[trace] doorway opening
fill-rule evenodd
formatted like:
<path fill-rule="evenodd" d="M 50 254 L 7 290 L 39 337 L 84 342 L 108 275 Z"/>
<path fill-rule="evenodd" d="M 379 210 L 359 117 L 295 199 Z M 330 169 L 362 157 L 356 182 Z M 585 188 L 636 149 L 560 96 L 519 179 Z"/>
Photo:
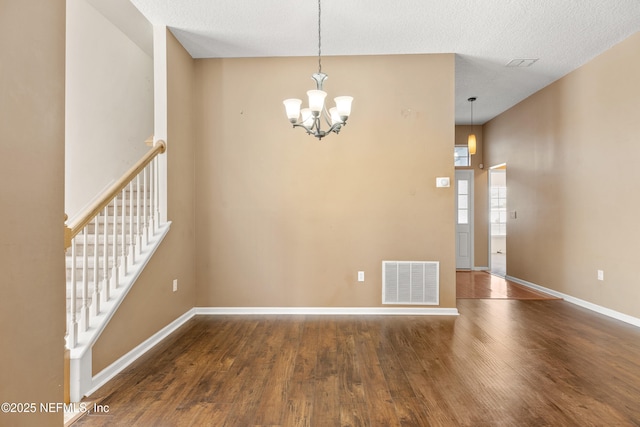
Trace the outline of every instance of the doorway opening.
<path fill-rule="evenodd" d="M 507 186 L 506 175 L 507 169 L 506 164 L 501 164 L 489 169 L 489 187 L 490 207 L 489 218 L 490 222 L 489 233 L 490 273 L 499 276 L 506 277 L 507 254 Z"/>

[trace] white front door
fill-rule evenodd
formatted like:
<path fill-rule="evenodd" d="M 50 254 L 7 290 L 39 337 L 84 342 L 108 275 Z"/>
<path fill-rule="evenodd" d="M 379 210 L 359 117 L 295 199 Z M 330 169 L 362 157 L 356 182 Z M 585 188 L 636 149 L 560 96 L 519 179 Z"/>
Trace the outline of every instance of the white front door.
<path fill-rule="evenodd" d="M 460 169 L 455 171 L 455 189 L 456 195 L 455 200 L 456 236 L 456 269 L 471 269 L 473 261 L 473 170 Z"/>

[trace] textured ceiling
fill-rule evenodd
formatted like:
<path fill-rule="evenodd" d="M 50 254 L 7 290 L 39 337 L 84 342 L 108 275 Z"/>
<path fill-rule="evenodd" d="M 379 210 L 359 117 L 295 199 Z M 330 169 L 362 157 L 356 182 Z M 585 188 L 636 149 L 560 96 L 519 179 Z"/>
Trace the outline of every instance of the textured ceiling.
<path fill-rule="evenodd" d="M 456 124 L 468 124 L 470 119 L 469 97 L 474 96 L 478 98 L 474 105 L 474 123 L 484 123 L 550 83 L 575 69 L 640 29 L 640 0 L 322 0 L 322 55 L 339 55 L 456 53 Z M 151 23 L 166 25 L 194 58 L 297 56 L 317 56 L 317 25 L 318 3 L 314 0 L 235 0 L 130 0 Z M 516 58 L 538 60 L 530 67 L 506 67 L 507 63 Z"/>

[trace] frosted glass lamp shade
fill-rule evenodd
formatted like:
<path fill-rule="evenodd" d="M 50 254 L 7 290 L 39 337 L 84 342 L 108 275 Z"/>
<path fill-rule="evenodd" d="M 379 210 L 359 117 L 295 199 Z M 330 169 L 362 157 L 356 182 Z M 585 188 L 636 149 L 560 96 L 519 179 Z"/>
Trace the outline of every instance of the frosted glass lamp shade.
<path fill-rule="evenodd" d="M 300 114 L 300 109 L 302 101 L 299 99 L 287 99 L 282 102 L 285 106 L 286 112 L 288 118 L 291 123 L 296 123 Z"/>
<path fill-rule="evenodd" d="M 309 100 L 309 108 L 314 116 L 318 116 L 323 109 L 324 105 L 324 101 L 327 95 L 327 93 L 323 91 L 319 90 L 308 90 L 307 93 Z"/>
<path fill-rule="evenodd" d="M 349 96 L 341 96 L 334 98 L 338 114 L 342 119 L 343 121 L 347 119 L 351 112 L 351 108 L 353 97 Z"/>
<path fill-rule="evenodd" d="M 302 123 L 305 127 L 309 128 L 313 125 L 314 119 L 311 111 L 309 108 L 305 108 L 301 110 L 302 119 Z"/>
<path fill-rule="evenodd" d="M 331 118 L 331 123 L 332 125 L 344 123 L 339 114 L 337 107 L 334 107 L 329 110 L 329 111 Z"/>
<path fill-rule="evenodd" d="M 468 147 L 469 155 L 473 155 L 476 154 L 476 135 L 472 133 L 468 137 Z"/>

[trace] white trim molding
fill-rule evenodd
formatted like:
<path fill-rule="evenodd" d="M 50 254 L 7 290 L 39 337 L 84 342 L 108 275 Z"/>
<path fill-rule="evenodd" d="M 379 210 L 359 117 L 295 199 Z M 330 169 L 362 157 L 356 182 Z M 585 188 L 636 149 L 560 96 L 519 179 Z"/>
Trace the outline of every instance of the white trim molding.
<path fill-rule="evenodd" d="M 573 304 L 577 305 L 606 316 L 640 327 L 640 319 L 590 302 L 554 290 L 511 276 L 506 276 L 506 279 L 530 288 L 536 290 L 555 296 Z"/>
<path fill-rule="evenodd" d="M 198 315 L 442 315 L 455 316 L 459 315 L 457 308 L 417 307 L 395 307 L 391 308 L 383 307 L 196 307 L 194 309 Z"/>

